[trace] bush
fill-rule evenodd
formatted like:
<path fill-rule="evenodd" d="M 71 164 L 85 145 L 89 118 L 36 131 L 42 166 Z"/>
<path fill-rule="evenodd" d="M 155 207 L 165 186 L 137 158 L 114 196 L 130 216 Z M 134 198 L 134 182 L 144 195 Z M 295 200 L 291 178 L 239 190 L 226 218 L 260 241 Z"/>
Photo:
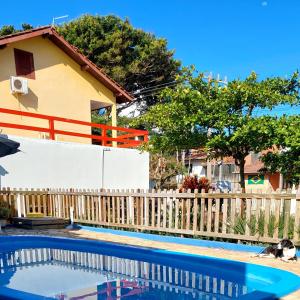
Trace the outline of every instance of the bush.
<path fill-rule="evenodd" d="M 232 228 L 235 234 L 245 235 L 246 226 L 248 226 L 250 231 L 250 235 L 258 234 L 260 236 L 264 236 L 265 230 L 265 224 L 266 220 L 263 212 L 261 211 L 257 220 L 255 215 L 251 215 L 249 222 L 247 224 L 246 218 L 236 215 L 234 223 L 230 223 L 230 228 Z M 267 236 L 272 237 L 278 227 L 278 238 L 283 238 L 284 234 L 283 235 L 284 227 L 284 213 L 280 214 L 278 223 L 277 224 L 275 216 L 272 212 L 270 215 L 269 221 L 267 225 Z M 294 231 L 295 217 L 290 215 L 288 225 L 288 238 L 293 240 L 294 235 Z M 300 234 L 300 226 L 298 230 L 298 234 Z"/>
<path fill-rule="evenodd" d="M 8 203 L 3 201 L 0 201 L 0 219 L 8 219 L 10 215 L 10 209 Z"/>
<path fill-rule="evenodd" d="M 195 175 L 196 176 L 186 176 L 183 181 L 181 188 L 181 191 L 191 189 L 189 190 L 193 191 L 196 189 L 198 189 L 198 191 L 201 191 L 203 188 L 207 193 L 210 188 L 210 184 L 208 179 L 204 177 L 197 178 L 199 177 Z"/>

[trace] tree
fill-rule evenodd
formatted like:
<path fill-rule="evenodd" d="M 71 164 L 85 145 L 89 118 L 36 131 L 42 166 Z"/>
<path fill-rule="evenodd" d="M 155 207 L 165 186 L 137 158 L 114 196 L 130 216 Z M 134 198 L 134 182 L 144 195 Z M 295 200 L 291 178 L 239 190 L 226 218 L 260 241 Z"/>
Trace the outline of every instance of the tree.
<path fill-rule="evenodd" d="M 171 179 L 173 179 L 176 175 L 183 174 L 187 171 L 186 170 L 185 167 L 172 156 L 165 155 L 156 153 L 157 154 L 152 154 L 150 157 L 150 179 L 154 181 L 155 183 L 155 188 L 159 189 L 166 188 L 166 183 L 170 184 Z"/>
<path fill-rule="evenodd" d="M 277 123 L 281 125 L 276 127 L 276 132 L 274 144 L 275 146 L 273 150 L 266 153 L 261 158 L 264 163 L 264 168 L 260 171 L 265 172 L 273 173 L 280 172 L 288 183 L 293 184 L 299 184 L 300 182 L 300 115 L 294 116 L 283 116 Z"/>
<path fill-rule="evenodd" d="M 145 111 L 150 106 L 157 102 L 156 94 L 159 89 L 153 89 L 154 87 L 161 88 L 166 84 L 173 81 L 180 70 L 180 62 L 174 58 L 174 51 L 168 50 L 166 40 L 155 36 L 140 29 L 133 28 L 128 19 L 123 20 L 115 16 L 97 16 L 85 15 L 75 20 L 58 27 L 57 28 L 58 32 L 63 35 L 66 40 L 76 47 L 93 62 L 120 84 L 127 90 L 133 92 L 141 89 L 141 93 L 135 94 L 137 98 L 134 102 L 123 105 L 119 108 L 119 112 L 129 106 L 136 105 L 136 109 L 140 111 Z"/>
<path fill-rule="evenodd" d="M 211 158 L 222 158 L 226 156 L 232 156 L 240 171 L 240 188 L 245 189 L 245 179 L 244 175 L 245 157 L 253 151 L 257 153 L 272 146 L 274 142 L 275 129 L 278 124 L 278 118 L 270 116 L 256 116 L 259 109 L 270 109 L 282 104 L 299 104 L 299 80 L 298 73 L 294 73 L 290 78 L 284 79 L 277 77 L 258 81 L 257 76 L 253 71 L 245 80 L 233 80 L 226 86 L 220 86 L 218 82 L 214 80 L 206 81 L 203 74 L 193 75 L 193 70 L 189 70 L 181 77 L 175 89 L 166 89 L 161 96 L 165 101 L 153 107 L 136 122 L 143 125 L 154 133 L 150 141 L 149 148 L 163 148 L 172 151 L 179 148 L 186 149 L 194 147 L 205 146 Z"/>
<path fill-rule="evenodd" d="M 10 35 L 11 34 L 22 31 L 31 29 L 33 28 L 30 24 L 24 23 L 21 25 L 21 29 L 17 29 L 13 26 L 11 25 L 4 25 L 0 30 L 0 36 Z"/>

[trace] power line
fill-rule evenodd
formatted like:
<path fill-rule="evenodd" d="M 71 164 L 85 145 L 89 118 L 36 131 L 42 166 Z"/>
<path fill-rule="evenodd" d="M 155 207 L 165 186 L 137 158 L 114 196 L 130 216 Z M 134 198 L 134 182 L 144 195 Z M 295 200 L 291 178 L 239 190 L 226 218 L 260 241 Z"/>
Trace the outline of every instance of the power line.
<path fill-rule="evenodd" d="M 162 89 L 172 85 L 178 84 L 177 83 L 176 81 L 172 81 L 172 82 L 165 83 L 163 84 L 155 85 L 151 87 L 141 89 L 137 89 L 137 90 L 131 92 L 132 94 L 136 94 L 144 92 L 148 92 L 149 90 L 158 89 Z"/>
<path fill-rule="evenodd" d="M 133 95 L 142 95 L 147 94 L 153 92 L 159 92 L 163 90 L 167 87 L 169 87 L 173 85 L 169 85 L 167 86 L 158 88 L 154 88 L 143 92 L 141 93 L 137 93 Z"/>
<path fill-rule="evenodd" d="M 159 93 L 161 91 L 156 91 L 156 92 L 154 91 L 152 92 L 151 92 L 139 95 L 139 96 L 134 98 L 133 100 L 141 99 L 151 97 L 149 96 L 153 96 Z"/>
<path fill-rule="evenodd" d="M 134 95 L 140 94 L 140 95 L 157 90 L 161 90 L 167 87 L 178 84 L 178 82 L 174 80 L 166 83 L 159 84 L 149 87 L 138 89 L 130 92 Z M 213 75 L 211 71 L 208 76 L 204 75 L 204 77 L 203 78 L 209 81 L 211 81 L 213 80 L 217 82 L 218 83 L 226 85 L 228 84 L 228 80 L 226 75 L 223 80 L 221 79 L 219 74 L 217 74 L 217 76 L 214 80 Z"/>
<path fill-rule="evenodd" d="M 143 89 L 143 91 L 139 90 L 131 93 L 137 96 L 133 99 L 135 100 L 143 98 L 146 98 L 154 95 L 159 93 L 160 92 L 164 89 L 168 87 L 173 86 L 177 84 L 178 83 L 174 81 L 172 82 L 171 82 L 155 86 L 154 86 L 151 88 Z"/>

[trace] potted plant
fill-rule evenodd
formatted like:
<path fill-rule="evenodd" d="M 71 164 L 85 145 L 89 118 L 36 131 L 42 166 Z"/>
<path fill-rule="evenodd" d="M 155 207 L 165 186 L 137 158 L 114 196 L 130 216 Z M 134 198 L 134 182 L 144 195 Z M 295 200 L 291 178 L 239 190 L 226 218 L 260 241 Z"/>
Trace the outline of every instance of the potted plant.
<path fill-rule="evenodd" d="M 8 203 L 3 201 L 0 201 L 0 231 L 1 229 L 1 228 L 6 226 L 7 222 L 7 218 L 8 219 L 10 215 L 10 211 Z"/>

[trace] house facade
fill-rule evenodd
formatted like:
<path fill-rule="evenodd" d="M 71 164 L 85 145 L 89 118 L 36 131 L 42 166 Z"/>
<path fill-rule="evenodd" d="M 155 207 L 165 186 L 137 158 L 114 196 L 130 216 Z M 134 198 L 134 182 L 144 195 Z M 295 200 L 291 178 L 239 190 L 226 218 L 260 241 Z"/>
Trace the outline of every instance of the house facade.
<path fill-rule="evenodd" d="M 267 173 L 265 174 L 261 174 L 260 171 L 264 166 L 262 162 L 259 159 L 259 154 L 252 153 L 246 157 L 245 170 L 245 185 L 246 191 L 258 192 L 261 191 L 265 192 L 270 190 L 275 191 L 282 186 L 282 180 L 281 176 L 278 172 L 274 174 Z"/>
<path fill-rule="evenodd" d="M 208 161 L 206 152 L 200 149 L 192 150 L 186 158 L 186 166 L 188 169 L 190 175 L 196 175 L 199 177 L 207 177 L 215 188 L 222 190 L 237 190 L 240 186 L 239 171 L 232 157 L 225 157 L 219 160 L 214 160 Z M 262 175 L 259 170 L 263 168 L 263 163 L 259 160 L 260 154 L 250 153 L 245 160 L 245 187 L 247 192 L 265 192 L 271 190 L 275 191 L 282 186 L 282 178 L 279 173 L 271 174 L 267 173 Z"/>
<path fill-rule="evenodd" d="M 78 120 L 85 122 L 91 122 L 91 111 L 102 108 L 110 108 L 113 126 L 117 126 L 116 111 L 117 104 L 133 100 L 131 96 L 124 89 L 111 79 L 57 33 L 53 27 L 47 26 L 0 38 L 0 108 L 15 110 Z M 1 122 L 40 127 L 48 126 L 46 120 L 11 114 L 1 114 Z M 21 130 L 17 128 L 10 128 L 0 125 L 3 134 L 44 138 L 49 138 L 49 133 L 27 130 Z M 91 127 L 76 124 L 56 122 L 55 126 L 61 130 L 77 132 L 84 134 L 91 134 Z M 69 141 L 91 143 L 91 139 L 66 135 L 57 134 L 55 138 L 60 141 Z M 28 90 L 24 93 L 14 92 L 13 84 L 20 84 L 13 81 L 14 77 L 20 78 L 23 84 L 28 85 Z"/>

